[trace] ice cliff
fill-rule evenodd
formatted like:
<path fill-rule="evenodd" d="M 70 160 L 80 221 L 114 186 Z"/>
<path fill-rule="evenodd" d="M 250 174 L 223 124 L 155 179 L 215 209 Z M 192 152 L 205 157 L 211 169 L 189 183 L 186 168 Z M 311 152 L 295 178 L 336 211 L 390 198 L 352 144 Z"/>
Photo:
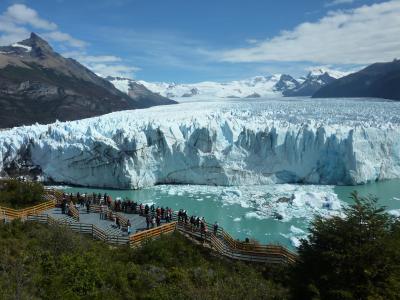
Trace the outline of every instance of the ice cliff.
<path fill-rule="evenodd" d="M 49 181 L 87 186 L 117 188 L 139 188 L 164 183 L 204 184 L 213 185 L 250 185 L 274 183 L 345 184 L 360 184 L 372 181 L 400 177 L 400 107 L 398 103 L 385 101 L 292 99 L 288 100 L 269 100 L 187 103 L 169 107 L 156 107 L 148 109 L 119 112 L 84 120 L 16 128 L 0 132 L 0 168 L 3 176 L 34 173 Z"/>

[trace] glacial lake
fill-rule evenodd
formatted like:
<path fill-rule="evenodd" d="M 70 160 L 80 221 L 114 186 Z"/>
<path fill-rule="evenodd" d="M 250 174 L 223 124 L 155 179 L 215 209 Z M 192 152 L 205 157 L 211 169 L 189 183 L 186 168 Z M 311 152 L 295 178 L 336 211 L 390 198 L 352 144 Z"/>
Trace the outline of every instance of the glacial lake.
<path fill-rule="evenodd" d="M 63 188 L 65 192 L 108 193 L 114 199 L 118 197 L 133 199 L 139 203 L 150 204 L 157 206 L 171 207 L 175 210 L 186 209 L 190 215 L 203 216 L 210 224 L 216 221 L 233 236 L 238 239 L 253 238 L 263 243 L 272 243 L 284 245 L 292 249 L 297 245 L 300 239 L 306 236 L 308 226 L 315 214 L 328 215 L 339 215 L 343 212 L 343 208 L 351 202 L 350 193 L 356 189 L 361 195 L 373 195 L 379 197 L 379 204 L 384 205 L 393 215 L 400 214 L 400 180 L 390 180 L 358 186 L 322 186 L 285 184 L 279 185 L 247 186 L 225 187 L 185 185 L 162 185 L 140 190 L 117 190 L 67 187 Z M 283 197 L 294 198 L 289 204 Z"/>

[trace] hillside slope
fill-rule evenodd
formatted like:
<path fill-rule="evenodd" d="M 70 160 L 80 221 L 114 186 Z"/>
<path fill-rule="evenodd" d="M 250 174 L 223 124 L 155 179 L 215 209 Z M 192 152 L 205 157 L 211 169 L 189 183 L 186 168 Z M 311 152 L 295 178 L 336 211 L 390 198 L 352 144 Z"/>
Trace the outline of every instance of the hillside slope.
<path fill-rule="evenodd" d="M 32 32 L 30 38 L 10 46 L 0 47 L 0 104 L 1 108 L 0 115 L 0 128 L 5 128 L 36 123 L 49 123 L 58 120 L 64 121 L 80 119 L 104 114 L 116 111 L 153 106 L 154 101 L 150 101 L 145 97 L 130 97 L 117 89 L 108 81 L 100 77 L 73 59 L 63 57 L 54 51 L 48 43 Z M 165 104 L 160 101 L 156 104 Z"/>
<path fill-rule="evenodd" d="M 369 66 L 360 71 L 341 78 L 325 86 L 316 92 L 313 96 L 315 98 L 360 97 L 368 97 L 389 99 L 396 100 L 400 100 L 400 60 L 394 60 L 393 62 L 381 63 L 376 63 Z"/>

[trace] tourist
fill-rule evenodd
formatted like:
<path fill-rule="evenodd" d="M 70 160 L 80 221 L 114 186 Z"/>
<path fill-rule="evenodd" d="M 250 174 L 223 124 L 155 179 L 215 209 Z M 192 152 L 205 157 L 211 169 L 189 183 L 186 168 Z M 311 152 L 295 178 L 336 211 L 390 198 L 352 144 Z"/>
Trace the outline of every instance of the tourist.
<path fill-rule="evenodd" d="M 205 239 L 206 228 L 206 225 L 204 221 L 203 222 L 203 218 L 200 222 L 200 228 L 201 238 L 203 238 L 203 234 Z"/>
<path fill-rule="evenodd" d="M 188 216 L 186 210 L 183 211 L 183 216 L 185 224 L 189 223 L 188 222 Z"/>
<path fill-rule="evenodd" d="M 154 215 L 153 214 L 152 221 L 152 228 L 154 228 L 156 224 L 156 219 Z"/>
<path fill-rule="evenodd" d="M 103 198 L 104 203 L 106 203 L 107 199 L 107 193 L 104 193 Z"/>
<path fill-rule="evenodd" d="M 112 201 L 111 196 L 107 195 L 105 201 L 107 203 L 105 203 L 109 209 L 111 207 L 111 203 Z"/>
<path fill-rule="evenodd" d="M 90 212 L 90 204 L 91 204 L 89 199 L 86 203 L 87 214 L 91 213 Z"/>
<path fill-rule="evenodd" d="M 120 223 L 119 217 L 117 215 L 115 219 L 116 219 L 116 226 L 119 230 L 121 228 Z"/>
<path fill-rule="evenodd" d="M 149 215 L 146 215 L 146 221 L 147 229 L 149 229 L 151 221 L 151 220 Z"/>
<path fill-rule="evenodd" d="M 169 222 L 172 220 L 172 208 L 169 208 L 167 214 L 168 212 L 168 216 Z"/>
<path fill-rule="evenodd" d="M 131 223 L 129 219 L 128 218 L 127 225 L 127 233 L 129 237 L 131 233 Z"/>
<path fill-rule="evenodd" d="M 218 230 L 219 227 L 218 222 L 215 222 L 213 226 L 213 231 L 215 236 L 217 236 Z"/>
<path fill-rule="evenodd" d="M 193 231 L 195 223 L 195 216 L 191 216 L 190 219 L 190 227 L 191 231 Z"/>
<path fill-rule="evenodd" d="M 101 204 L 100 207 L 100 219 L 106 219 L 105 214 L 105 208 L 103 204 Z"/>
<path fill-rule="evenodd" d="M 161 208 L 161 218 L 164 219 L 165 219 L 165 210 L 163 206 Z"/>
<path fill-rule="evenodd" d="M 67 202 L 65 198 L 63 198 L 61 205 L 62 214 L 65 214 L 66 210 Z"/>
<path fill-rule="evenodd" d="M 160 216 L 161 218 L 161 210 L 159 206 L 157 206 L 156 212 L 157 216 Z"/>
<path fill-rule="evenodd" d="M 161 218 L 158 214 L 156 218 L 157 227 L 161 225 Z"/>

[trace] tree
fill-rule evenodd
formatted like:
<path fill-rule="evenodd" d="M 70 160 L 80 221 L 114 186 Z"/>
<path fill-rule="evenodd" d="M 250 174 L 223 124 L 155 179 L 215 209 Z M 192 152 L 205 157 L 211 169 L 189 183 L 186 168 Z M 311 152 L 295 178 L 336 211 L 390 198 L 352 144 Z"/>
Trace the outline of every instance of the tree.
<path fill-rule="evenodd" d="M 0 205 L 8 206 L 17 209 L 35 205 L 43 201 L 44 189 L 43 184 L 36 182 L 31 182 L 29 181 L 25 182 L 14 179 L 0 181 Z"/>
<path fill-rule="evenodd" d="M 293 298 L 298 299 L 400 299 L 400 224 L 398 220 L 385 213 L 384 208 L 377 205 L 377 199 L 373 197 L 361 197 L 355 191 L 351 196 L 355 203 L 345 210 L 344 217 L 335 217 L 327 219 L 318 216 L 311 225 L 309 240 L 303 240 L 299 248 L 299 258 L 293 269 Z"/>

